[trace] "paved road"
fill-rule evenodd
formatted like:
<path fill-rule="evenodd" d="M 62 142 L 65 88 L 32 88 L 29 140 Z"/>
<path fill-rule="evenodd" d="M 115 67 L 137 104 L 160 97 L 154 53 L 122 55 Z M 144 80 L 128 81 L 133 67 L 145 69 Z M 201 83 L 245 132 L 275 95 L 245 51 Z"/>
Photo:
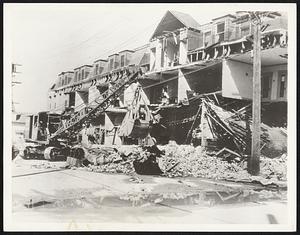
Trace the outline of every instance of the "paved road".
<path fill-rule="evenodd" d="M 225 204 L 210 200 L 204 200 L 202 192 L 212 191 L 227 192 L 231 195 L 246 187 L 244 185 L 211 181 L 202 179 L 173 179 L 161 177 L 145 176 L 129 176 L 113 174 L 106 174 L 90 172 L 83 169 L 69 170 L 59 169 L 65 164 L 60 162 L 53 163 L 27 160 L 14 164 L 12 184 L 13 198 L 13 218 L 15 222 L 23 222 L 27 223 L 34 222 L 60 222 L 67 228 L 77 229 L 75 225 L 80 222 L 88 224 L 96 223 L 148 223 L 157 224 L 161 223 L 174 224 L 265 224 L 275 223 L 282 224 L 287 223 L 287 205 L 285 200 L 258 202 L 244 202 Z M 250 191 L 251 186 L 247 186 Z"/>

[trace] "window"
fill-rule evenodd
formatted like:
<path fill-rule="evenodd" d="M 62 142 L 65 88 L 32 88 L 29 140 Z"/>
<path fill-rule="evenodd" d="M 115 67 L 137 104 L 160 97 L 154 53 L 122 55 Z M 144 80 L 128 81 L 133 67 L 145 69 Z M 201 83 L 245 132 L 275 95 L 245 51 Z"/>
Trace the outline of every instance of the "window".
<path fill-rule="evenodd" d="M 105 67 L 101 67 L 100 65 L 98 72 L 100 74 L 101 74 L 104 68 Z"/>
<path fill-rule="evenodd" d="M 281 98 L 285 97 L 286 93 L 285 95 L 286 91 L 286 87 L 287 77 L 285 72 L 281 72 L 283 73 L 279 73 L 279 97 Z"/>
<path fill-rule="evenodd" d="M 82 70 L 82 76 L 81 78 L 83 81 L 84 77 L 84 70 Z"/>
<path fill-rule="evenodd" d="M 110 68 L 112 71 L 114 64 L 114 60 L 112 59 L 110 59 Z"/>
<path fill-rule="evenodd" d="M 74 78 L 75 82 L 76 82 L 78 78 L 78 72 L 76 70 L 75 75 L 75 80 Z"/>
<path fill-rule="evenodd" d="M 125 66 L 125 55 L 122 55 L 121 58 L 121 67 Z"/>
<path fill-rule="evenodd" d="M 99 66 L 100 65 L 96 64 L 95 71 L 95 75 L 97 75 L 98 74 Z"/>
<path fill-rule="evenodd" d="M 250 34 L 250 25 L 246 25 L 246 26 L 241 27 L 241 37 L 245 36 Z"/>
<path fill-rule="evenodd" d="M 82 73 L 78 72 L 78 77 L 77 81 L 80 81 L 81 79 L 81 74 Z"/>
<path fill-rule="evenodd" d="M 223 33 L 225 30 L 225 23 L 224 22 L 217 25 L 217 33 Z"/>
<path fill-rule="evenodd" d="M 89 73 L 87 70 L 85 73 L 85 78 L 87 78 Z"/>
<path fill-rule="evenodd" d="M 71 77 L 68 78 L 68 83 L 70 83 L 71 79 Z"/>
<path fill-rule="evenodd" d="M 266 73 L 268 74 L 263 74 L 262 77 L 261 81 L 262 83 L 262 98 L 270 98 L 271 90 L 272 73 Z"/>
<path fill-rule="evenodd" d="M 224 21 L 223 23 L 221 23 L 217 25 L 217 29 L 218 41 L 224 41 L 225 26 L 225 25 Z"/>
<path fill-rule="evenodd" d="M 204 42 L 205 48 L 209 43 L 210 45 L 211 37 L 211 31 L 207 31 L 209 32 L 205 32 L 204 35 Z"/>
<path fill-rule="evenodd" d="M 63 87 L 64 83 L 64 79 L 61 80 L 61 84 Z"/>

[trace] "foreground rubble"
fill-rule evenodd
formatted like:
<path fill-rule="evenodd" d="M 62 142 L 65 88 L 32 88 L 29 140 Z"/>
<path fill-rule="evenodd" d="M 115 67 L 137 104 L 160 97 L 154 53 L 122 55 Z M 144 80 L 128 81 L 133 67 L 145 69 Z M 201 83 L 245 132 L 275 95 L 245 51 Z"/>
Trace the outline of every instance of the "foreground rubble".
<path fill-rule="evenodd" d="M 157 155 L 157 159 L 158 165 L 161 170 L 163 175 L 167 177 L 197 177 L 220 180 L 227 180 L 251 182 L 258 182 L 264 185 L 275 184 L 286 181 L 287 168 L 286 164 L 288 155 L 284 154 L 280 157 L 271 159 L 263 156 L 261 158 L 261 176 L 251 176 L 247 171 L 247 163 L 245 159 L 239 162 L 228 162 L 221 157 L 217 157 L 215 152 L 205 152 L 200 146 L 196 147 L 189 145 L 178 145 L 174 143 L 157 147 L 163 152 Z M 136 172 L 134 165 L 134 161 L 142 159 L 147 159 L 151 154 L 141 147 L 139 146 L 122 146 L 118 151 L 119 157 L 116 157 L 116 152 L 110 160 L 103 164 L 93 163 L 89 163 L 86 167 L 87 170 L 97 172 L 132 174 Z"/>

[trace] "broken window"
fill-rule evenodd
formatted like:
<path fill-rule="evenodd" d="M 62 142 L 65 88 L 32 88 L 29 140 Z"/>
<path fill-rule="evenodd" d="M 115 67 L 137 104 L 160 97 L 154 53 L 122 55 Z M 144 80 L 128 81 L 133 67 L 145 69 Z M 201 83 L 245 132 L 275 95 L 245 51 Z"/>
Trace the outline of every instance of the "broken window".
<path fill-rule="evenodd" d="M 217 26 L 217 29 L 218 41 L 224 41 L 225 31 L 225 22 L 221 23 L 220 22 Z"/>

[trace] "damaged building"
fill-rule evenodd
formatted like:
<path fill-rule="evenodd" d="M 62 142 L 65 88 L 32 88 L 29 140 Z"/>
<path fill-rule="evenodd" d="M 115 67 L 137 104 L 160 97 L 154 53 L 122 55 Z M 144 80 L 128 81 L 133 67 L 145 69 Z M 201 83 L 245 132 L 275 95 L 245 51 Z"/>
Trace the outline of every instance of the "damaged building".
<path fill-rule="evenodd" d="M 148 43 L 136 49 L 119 51 L 105 58 L 100 58 L 91 64 L 83 65 L 71 71 L 61 72 L 48 92 L 48 113 L 58 115 L 60 119 L 49 133 L 52 134 L 75 114 L 86 108 L 92 108 L 96 106 L 101 96 L 125 79 L 128 69 L 136 67 L 143 71 L 134 83 L 125 84 L 121 93 L 115 97 L 105 111 L 89 119 L 88 130 L 94 135 L 96 144 L 117 145 L 131 143 L 136 143 L 125 128 L 126 120 L 137 106 L 141 107 L 155 117 L 159 117 L 151 128 L 145 127 L 158 142 L 162 144 L 174 139 L 179 144 L 187 143 L 190 132 L 196 125 L 195 121 L 199 116 L 198 111 L 201 100 L 205 98 L 213 101 L 227 110 L 234 110 L 250 105 L 252 97 L 253 58 L 253 29 L 250 22 L 239 24 L 235 23 L 236 15 L 227 15 L 216 18 L 205 24 L 201 25 L 187 14 L 173 11 L 167 11 L 154 31 Z M 262 75 L 261 83 L 262 89 L 262 121 L 271 126 L 285 127 L 287 118 L 287 17 L 283 16 L 265 22 L 262 31 L 261 67 Z M 39 121 L 32 117 L 31 128 Z"/>

